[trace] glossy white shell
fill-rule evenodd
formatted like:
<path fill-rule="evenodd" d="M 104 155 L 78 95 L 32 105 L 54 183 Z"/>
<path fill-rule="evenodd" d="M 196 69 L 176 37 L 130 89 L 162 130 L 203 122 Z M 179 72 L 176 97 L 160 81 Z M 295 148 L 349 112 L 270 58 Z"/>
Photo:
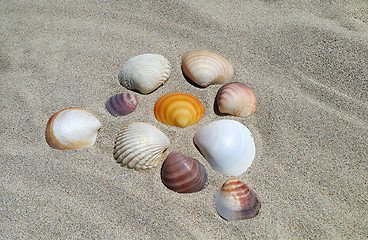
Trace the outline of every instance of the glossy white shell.
<path fill-rule="evenodd" d="M 46 140 L 49 145 L 53 148 L 62 150 L 69 149 L 81 149 L 91 147 L 96 142 L 97 133 L 101 126 L 101 122 L 89 112 L 83 109 L 73 107 L 61 110 L 52 116 L 49 120 L 47 124 L 46 131 Z"/>
<path fill-rule="evenodd" d="M 122 165 L 126 165 L 130 168 L 134 168 L 138 170 L 143 169 L 153 168 L 159 164 L 164 153 L 169 146 L 170 142 L 168 138 L 165 134 L 155 127 L 151 125 L 146 123 L 141 122 L 139 123 L 134 123 L 124 126 L 116 138 L 114 152 L 114 156 Z"/>
<path fill-rule="evenodd" d="M 239 122 L 232 120 L 217 120 L 201 128 L 194 136 L 194 142 L 214 170 L 222 174 L 229 176 L 238 176 L 245 172 L 251 164 L 255 156 L 255 146 L 253 138 L 248 128 Z"/>
<path fill-rule="evenodd" d="M 143 54 L 134 57 L 130 59 L 123 65 L 121 70 L 118 76 L 120 84 L 128 89 L 133 90 L 137 90 L 145 94 L 149 93 L 153 91 L 163 84 L 168 79 L 171 72 L 171 66 L 168 60 L 164 56 L 157 54 Z"/>

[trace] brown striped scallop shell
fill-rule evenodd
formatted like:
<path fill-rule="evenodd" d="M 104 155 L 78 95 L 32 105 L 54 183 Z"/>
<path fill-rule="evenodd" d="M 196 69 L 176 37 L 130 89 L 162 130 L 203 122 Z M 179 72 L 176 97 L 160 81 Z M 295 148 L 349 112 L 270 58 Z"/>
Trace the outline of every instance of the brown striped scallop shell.
<path fill-rule="evenodd" d="M 242 182 L 234 178 L 229 178 L 223 185 L 216 195 L 216 209 L 219 215 L 225 219 L 229 221 L 239 220 L 252 218 L 258 214 L 261 204 L 255 192 Z"/>
<path fill-rule="evenodd" d="M 135 95 L 127 93 L 123 93 L 114 96 L 107 100 L 105 106 L 109 113 L 114 116 L 121 116 L 126 115 L 134 111 L 135 110 L 139 100 L 139 98 Z"/>
<path fill-rule="evenodd" d="M 234 83 L 229 83 L 221 87 L 218 92 L 216 98 L 217 105 L 220 112 L 223 113 L 229 114 L 234 116 L 245 117 L 252 115 L 256 110 L 257 104 L 257 100 L 255 95 L 253 91 L 249 87 L 242 83 L 236 82 L 232 82 Z"/>
<path fill-rule="evenodd" d="M 169 189 L 179 193 L 191 193 L 196 192 L 201 190 L 205 187 L 207 180 L 207 174 L 205 169 L 203 165 L 196 160 L 178 152 L 171 152 L 167 157 L 162 166 L 161 173 L 161 179 L 163 184 Z"/>

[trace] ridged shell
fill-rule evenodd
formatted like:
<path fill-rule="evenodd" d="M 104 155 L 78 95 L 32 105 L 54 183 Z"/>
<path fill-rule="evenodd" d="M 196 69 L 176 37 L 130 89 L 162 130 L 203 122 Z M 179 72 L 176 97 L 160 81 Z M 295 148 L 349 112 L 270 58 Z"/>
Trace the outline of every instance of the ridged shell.
<path fill-rule="evenodd" d="M 234 69 L 232 65 L 224 58 L 218 55 L 211 52 L 203 51 L 194 51 L 185 53 L 182 59 L 182 69 L 185 75 L 191 80 L 202 87 L 206 87 L 212 84 L 221 84 L 225 83 L 230 82 L 234 75 Z"/>
<path fill-rule="evenodd" d="M 194 96 L 190 94 L 184 93 L 170 93 L 159 98 L 155 104 L 154 109 L 154 113 L 158 121 L 159 121 L 167 125 L 176 126 L 183 128 L 192 125 L 196 123 L 203 117 L 205 109 L 200 101 Z"/>
<path fill-rule="evenodd" d="M 257 104 L 257 100 L 255 95 L 253 91 L 243 83 L 235 82 L 233 83 L 229 83 L 225 85 L 220 88 L 217 94 L 216 100 L 218 108 L 221 113 L 225 113 L 236 116 L 242 117 L 246 117 L 252 115 L 256 110 Z"/>
<path fill-rule="evenodd" d="M 160 162 L 164 153 L 170 145 L 170 141 L 165 134 L 155 127 L 146 123 L 141 122 L 129 124 L 123 127 L 119 133 L 115 141 L 114 156 L 118 162 L 124 166 L 126 165 L 130 168 L 134 168 L 137 170 L 152 168 L 157 166 Z"/>
<path fill-rule="evenodd" d="M 217 120 L 219 121 L 214 121 L 207 125 L 199 129 L 199 130 L 194 137 L 194 142 L 214 170 L 222 174 L 229 176 L 238 176 L 245 172 L 251 164 L 255 156 L 255 146 L 253 138 L 248 128 L 239 122 L 232 120 Z"/>
<path fill-rule="evenodd" d="M 171 71 L 171 66 L 168 60 L 164 56 L 157 54 L 143 54 L 134 57 L 130 59 L 123 65 L 121 70 L 118 76 L 120 84 L 128 89 L 133 90 L 137 90 L 145 94 L 149 93 L 155 90 L 165 82 L 169 78 Z"/>
<path fill-rule="evenodd" d="M 196 160 L 178 152 L 171 152 L 167 157 L 163 164 L 161 171 L 161 179 L 163 184 L 168 188 L 176 192 L 181 193 L 191 193 L 196 192 L 201 190 L 205 187 L 207 180 L 207 174 L 205 169 L 203 165 Z"/>
<path fill-rule="evenodd" d="M 217 192 L 215 202 L 216 200 L 216 209 L 219 215 L 225 219 L 229 221 L 239 220 L 252 218 L 258 214 L 261 204 L 255 192 L 242 182 L 234 178 L 231 178 L 225 182 L 219 191 Z"/>
<path fill-rule="evenodd" d="M 93 146 L 96 140 L 97 133 L 101 126 L 101 122 L 89 112 L 83 109 L 79 108 L 72 107 L 70 108 L 64 109 L 54 114 L 49 120 L 46 127 L 45 137 L 47 142 L 49 146 L 53 148 L 62 150 L 69 149 L 80 149 L 87 148 Z"/>
<path fill-rule="evenodd" d="M 132 94 L 126 93 L 122 93 L 124 94 L 119 94 L 114 96 L 107 100 L 105 106 L 109 113 L 114 116 L 121 116 L 126 115 L 134 111 L 135 110 L 138 103 L 139 99 L 138 97 Z"/>

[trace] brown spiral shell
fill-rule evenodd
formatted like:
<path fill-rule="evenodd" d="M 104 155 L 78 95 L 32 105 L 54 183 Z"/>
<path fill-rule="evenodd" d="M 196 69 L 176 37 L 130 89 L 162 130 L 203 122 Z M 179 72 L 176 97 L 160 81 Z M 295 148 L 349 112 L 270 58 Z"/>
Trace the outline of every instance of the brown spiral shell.
<path fill-rule="evenodd" d="M 191 193 L 196 192 L 201 190 L 205 187 L 207 180 L 207 174 L 205 169 L 203 165 L 196 160 L 178 152 L 171 152 L 167 157 L 163 164 L 161 171 L 161 179 L 163 184 L 169 189 L 179 193 Z"/>

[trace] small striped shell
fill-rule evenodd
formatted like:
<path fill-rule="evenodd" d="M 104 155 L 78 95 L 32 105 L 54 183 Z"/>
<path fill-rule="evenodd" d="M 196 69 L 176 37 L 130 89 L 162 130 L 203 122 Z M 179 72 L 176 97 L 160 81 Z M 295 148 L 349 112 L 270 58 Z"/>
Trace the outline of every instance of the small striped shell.
<path fill-rule="evenodd" d="M 170 142 L 168 138 L 165 134 L 155 127 L 146 123 L 141 122 L 129 124 L 123 127 L 119 133 L 115 141 L 114 154 L 115 159 L 124 166 L 138 170 L 152 168 L 157 166 L 160 162 L 164 153 L 170 145 Z"/>
<path fill-rule="evenodd" d="M 232 65 L 224 58 L 216 54 L 210 52 L 204 51 L 194 51 L 185 53 L 182 59 L 182 69 L 185 75 L 191 80 L 200 86 L 206 87 L 212 84 L 221 84 L 225 83 L 230 82 L 234 75 L 234 69 Z"/>
<path fill-rule="evenodd" d="M 171 152 L 167 157 L 162 166 L 161 173 L 161 179 L 163 184 L 169 189 L 179 193 L 191 193 L 196 192 L 201 190 L 205 187 L 207 180 L 207 174 L 205 169 L 203 165 L 196 160 L 178 152 Z"/>
<path fill-rule="evenodd" d="M 121 70 L 118 76 L 120 84 L 130 90 L 137 90 L 145 94 L 152 92 L 164 83 L 169 78 L 171 71 L 171 66 L 168 60 L 164 56 L 157 54 L 143 54 L 134 57 L 130 59 L 123 65 Z"/>
<path fill-rule="evenodd" d="M 107 100 L 105 106 L 109 113 L 114 116 L 121 116 L 126 115 L 134 111 L 135 110 L 138 103 L 139 99 L 138 97 L 132 94 L 127 93 L 123 93 L 114 96 Z"/>
<path fill-rule="evenodd" d="M 97 133 L 101 126 L 101 122 L 94 116 L 89 112 L 81 108 L 71 107 L 57 112 L 50 118 L 47 124 L 45 133 L 46 141 L 50 147 L 57 149 L 63 150 L 70 149 L 82 149 L 87 148 L 93 146 L 96 140 Z"/>
<path fill-rule="evenodd" d="M 183 128 L 192 125 L 196 123 L 203 117 L 205 109 L 200 101 L 194 96 L 190 94 L 186 93 L 170 93 L 159 98 L 155 104 L 154 109 L 154 113 L 157 120 L 167 125 L 176 126 Z"/>
<path fill-rule="evenodd" d="M 234 178 L 229 178 L 223 185 L 216 195 L 216 209 L 219 215 L 225 219 L 229 221 L 239 220 L 252 218 L 258 214 L 261 204 L 255 192 L 242 182 Z"/>
<path fill-rule="evenodd" d="M 229 114 L 234 116 L 245 117 L 252 115 L 256 110 L 257 104 L 257 100 L 255 95 L 253 91 L 248 87 L 244 83 L 234 82 L 233 83 L 229 83 L 225 85 L 220 88 L 217 94 L 216 101 L 220 112 L 223 113 Z"/>

